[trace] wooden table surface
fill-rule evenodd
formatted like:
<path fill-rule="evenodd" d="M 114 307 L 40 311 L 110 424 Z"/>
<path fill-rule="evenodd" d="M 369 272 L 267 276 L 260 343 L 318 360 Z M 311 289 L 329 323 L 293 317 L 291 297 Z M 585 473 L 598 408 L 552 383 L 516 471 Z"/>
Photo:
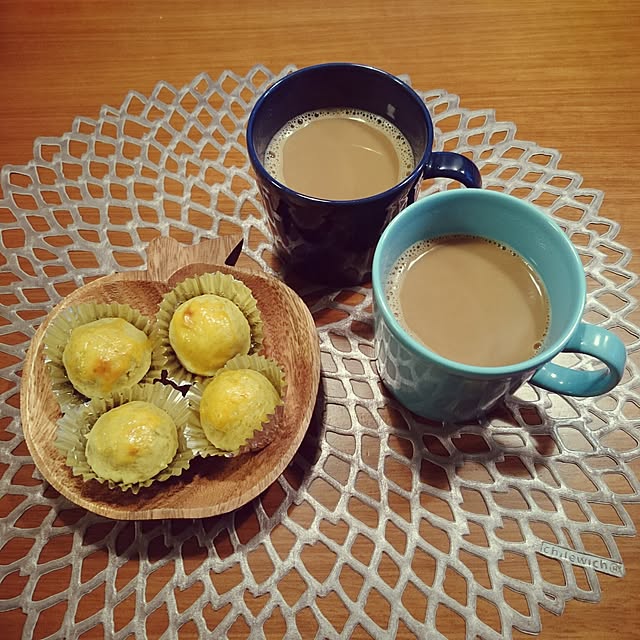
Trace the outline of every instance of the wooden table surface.
<path fill-rule="evenodd" d="M 242 74 L 259 62 L 276 72 L 289 63 L 301 66 L 327 61 L 353 61 L 371 64 L 397 74 L 408 74 L 418 89 L 442 88 L 461 97 L 461 106 L 470 109 L 495 108 L 497 119 L 516 123 L 518 137 L 562 152 L 561 167 L 583 175 L 584 185 L 606 193 L 600 214 L 622 223 L 618 240 L 635 252 L 629 268 L 636 273 L 640 264 L 640 221 L 637 190 L 640 171 L 640 46 L 640 3 L 634 1 L 522 2 L 503 0 L 459 2 L 351 0 L 239 2 L 141 0 L 137 2 L 0 0 L 0 164 L 24 164 L 31 158 L 34 138 L 60 135 L 69 130 L 75 115 L 96 117 L 102 105 L 119 105 L 129 89 L 148 95 L 160 79 L 181 87 L 203 71 L 215 78 L 226 68 Z M 636 594 L 640 591 L 640 541 L 635 537 L 616 539 L 628 572 L 623 580 L 601 576 L 602 598 L 598 605 L 570 601 L 561 617 L 543 612 L 541 638 L 574 638 L 638 637 Z M 0 613 L 0 626 L 19 638 L 22 617 L 14 612 Z M 640 526 L 640 508 L 627 505 L 635 524 Z"/>

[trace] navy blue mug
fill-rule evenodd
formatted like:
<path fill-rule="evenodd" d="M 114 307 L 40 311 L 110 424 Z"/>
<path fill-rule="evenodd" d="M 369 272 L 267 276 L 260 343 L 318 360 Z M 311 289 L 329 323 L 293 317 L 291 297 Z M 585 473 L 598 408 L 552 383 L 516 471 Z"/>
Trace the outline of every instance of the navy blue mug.
<path fill-rule="evenodd" d="M 473 162 L 458 153 L 433 151 L 433 124 L 423 99 L 408 85 L 389 73 L 369 66 L 350 63 L 327 63 L 300 69 L 275 82 L 257 101 L 249 117 L 247 132 L 247 146 L 251 163 L 273 235 L 276 253 L 285 267 L 285 277 L 289 272 L 311 281 L 334 285 L 357 284 L 369 279 L 374 251 L 383 229 L 396 215 L 416 198 L 424 178 L 445 177 L 457 180 L 468 187 L 481 188 L 481 174 Z M 311 197 L 295 191 L 280 182 L 267 171 L 264 165 L 264 154 L 272 139 L 288 121 L 305 112 L 343 107 L 357 109 L 381 116 L 396 126 L 410 143 L 415 162 L 413 172 L 392 188 L 370 197 L 352 200 L 329 200 Z"/>

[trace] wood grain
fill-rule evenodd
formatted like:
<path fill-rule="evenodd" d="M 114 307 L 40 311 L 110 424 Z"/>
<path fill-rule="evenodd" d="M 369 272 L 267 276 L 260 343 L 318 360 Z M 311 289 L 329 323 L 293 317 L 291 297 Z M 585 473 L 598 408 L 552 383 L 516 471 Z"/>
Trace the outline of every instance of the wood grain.
<path fill-rule="evenodd" d="M 25 381 L 21 394 L 21 420 L 26 443 L 39 470 L 52 486 L 77 505 L 109 518 L 137 520 L 172 518 L 202 518 L 220 514 L 240 507 L 261 493 L 281 474 L 299 447 L 310 421 L 315 406 L 320 374 L 320 354 L 317 334 L 309 311 L 297 294 L 280 281 L 255 271 L 251 273 L 221 264 L 238 241 L 237 237 L 229 236 L 220 240 L 211 240 L 192 247 L 181 246 L 172 238 L 158 238 L 150 243 L 148 251 L 149 270 L 142 272 L 126 272 L 100 278 L 70 294 L 53 310 L 38 329 L 28 350 L 23 375 Z M 232 458 L 196 458 L 189 469 L 180 476 L 141 490 L 137 495 L 110 489 L 104 485 L 73 476 L 62 455 L 55 447 L 56 421 L 61 414 L 53 395 L 43 355 L 43 339 L 50 324 L 65 309 L 84 302 L 126 302 L 148 316 L 154 316 L 163 295 L 185 278 L 212 271 L 228 273 L 242 281 L 254 292 L 264 323 L 264 353 L 278 362 L 285 372 L 287 387 L 284 408 L 276 414 L 277 439 L 261 451 Z M 192 260 L 207 261 L 192 264 Z"/>
<path fill-rule="evenodd" d="M 640 29 L 640 3 L 630 0 L 568 2 L 495 0 L 448 3 L 425 0 L 362 0 L 289 3 L 285 0 L 234 3 L 154 0 L 102 2 L 91 0 L 52 3 L 45 0 L 1 0 L 0 15 L 0 165 L 23 164 L 30 160 L 35 137 L 58 136 L 69 130 L 76 115 L 96 118 L 102 105 L 118 106 L 131 88 L 148 95 L 160 79 L 181 87 L 203 70 L 216 79 L 226 68 L 242 74 L 259 62 L 276 71 L 291 63 L 302 66 L 319 62 L 345 60 L 369 63 L 399 74 L 409 74 L 415 87 L 423 90 L 443 88 L 460 96 L 462 108 L 495 110 L 497 119 L 516 123 L 518 137 L 562 152 L 561 168 L 581 174 L 584 186 L 605 192 L 600 214 L 621 224 L 618 240 L 635 251 L 629 266 L 636 274 L 640 269 L 640 225 L 637 177 L 640 173 L 640 48 L 637 43 Z M 627 570 L 624 580 L 601 576 L 602 599 L 598 604 L 570 601 L 561 617 L 542 611 L 541 639 L 637 638 L 637 608 L 633 594 L 640 592 L 640 544 L 637 537 L 616 539 Z M 25 617 L 19 609 L 0 615 L 9 637 L 19 637 Z M 424 603 L 418 594 L 408 591 L 402 594 L 402 604 L 419 615 Z M 81 607 L 103 607 L 106 599 L 97 590 L 82 599 Z M 439 627 L 450 638 L 461 638 L 459 621 L 451 620 Z M 446 584 L 454 598 L 465 599 L 465 581 Z M 288 603 L 297 601 L 296 586 L 280 584 L 279 589 Z M 125 623 L 135 614 L 135 606 L 123 604 L 115 615 Z M 19 588 L 20 578 L 12 574 L 0 587 L 7 593 Z M 308 567 L 315 572 L 327 561 L 320 547 Z M 155 638 L 163 630 L 162 621 L 149 620 L 146 633 Z M 97 553 L 83 562 L 97 572 L 106 560 Z M 2 550 L 5 563 L 21 557 L 20 546 Z M 233 576 L 220 575 L 217 584 L 220 591 L 234 587 Z M 154 593 L 164 585 L 158 571 L 147 578 Z M 132 559 L 120 569 L 131 579 L 139 569 Z M 358 595 L 358 578 L 345 577 L 345 589 Z M 636 525 L 640 525 L 639 505 L 625 505 Z M 273 536 L 280 551 L 287 555 L 287 536 Z M 286 625 L 274 626 L 268 637 L 283 637 Z M 64 543 L 61 537 L 48 543 L 53 556 Z M 296 505 L 291 513 L 304 522 L 304 505 Z M 39 526 L 35 515 L 25 514 L 25 526 Z M 390 541 L 400 547 L 404 533 L 395 532 Z M 341 620 L 338 606 L 326 611 L 332 619 Z M 357 540 L 352 553 L 362 553 L 363 545 Z M 317 488 L 316 498 L 322 501 L 328 493 Z M 496 614 L 487 613 L 488 624 L 496 624 Z M 228 637 L 247 637 L 242 628 Z M 531 636 L 517 631 L 513 637 L 522 640 Z M 412 637 L 406 629 L 400 629 L 398 637 Z M 197 637 L 182 629 L 179 638 Z M 469 564 L 482 575 L 482 563 Z M 314 616 L 306 619 L 312 636 Z M 368 637 L 360 628 L 352 637 Z M 89 632 L 83 638 L 101 637 Z"/>

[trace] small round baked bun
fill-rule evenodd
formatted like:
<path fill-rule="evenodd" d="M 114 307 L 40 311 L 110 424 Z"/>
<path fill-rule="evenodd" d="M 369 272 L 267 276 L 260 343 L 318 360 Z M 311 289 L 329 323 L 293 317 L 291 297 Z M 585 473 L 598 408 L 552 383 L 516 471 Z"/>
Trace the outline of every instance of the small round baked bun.
<path fill-rule="evenodd" d="M 161 374 L 162 356 L 154 321 L 144 316 L 137 310 L 125 304 L 111 303 L 83 303 L 65 309 L 55 317 L 46 331 L 44 341 L 44 353 L 54 394 L 63 412 L 73 407 L 86 403 L 88 399 L 101 398 L 145 382 L 151 382 Z"/>
<path fill-rule="evenodd" d="M 205 387 L 200 406 L 200 421 L 208 440 L 217 448 L 227 451 L 237 451 L 253 437 L 254 431 L 259 430 L 273 413 L 280 400 L 279 394 L 271 383 L 262 373 L 249 369 L 223 370 Z"/>
<path fill-rule="evenodd" d="M 156 318 L 156 324 L 163 360 L 162 367 L 173 382 L 193 383 L 211 377 L 234 356 L 258 353 L 262 349 L 263 335 L 263 324 L 256 300 L 246 284 L 232 275 L 221 272 L 211 272 L 192 277 L 181 282 L 163 297 Z"/>
<path fill-rule="evenodd" d="M 166 412 L 153 404 L 142 401 L 132 401 L 114 408 L 100 416 L 87 436 L 86 455 L 89 464 L 97 476 L 115 482 L 132 483 L 143 482 L 155 476 L 173 460 L 178 448 L 177 426 Z"/>
<path fill-rule="evenodd" d="M 102 318 L 74 328 L 64 349 L 62 359 L 68 378 L 75 389 L 88 398 L 99 398 L 139 383 L 151 366 L 152 343 L 145 333 L 122 318 L 114 318 Z"/>
<path fill-rule="evenodd" d="M 262 356 L 236 356 L 208 382 L 195 384 L 190 392 L 193 405 L 200 418 L 201 441 L 194 443 L 197 452 L 204 456 L 221 452 L 225 455 L 234 455 L 265 447 L 277 434 L 277 424 L 276 415 L 278 407 L 283 404 L 284 376 L 276 362 Z"/>
<path fill-rule="evenodd" d="M 65 414 L 57 423 L 56 447 L 64 456 L 74 475 L 81 476 L 85 482 L 94 479 L 101 483 L 107 483 L 111 489 L 131 490 L 134 494 L 143 488 L 181 474 L 188 467 L 194 454 L 188 446 L 184 434 L 185 430 L 199 425 L 198 419 L 188 402 L 178 390 L 157 383 L 138 385 L 102 399 L 93 399 L 84 406 Z"/>
<path fill-rule="evenodd" d="M 215 294 L 204 294 L 189 299 L 178 306 L 171 319 L 169 327 L 169 343 L 183 367 L 193 374 L 210 377 L 236 355 L 247 355 L 251 346 L 251 333 L 248 321 L 242 312 L 231 300 Z"/>

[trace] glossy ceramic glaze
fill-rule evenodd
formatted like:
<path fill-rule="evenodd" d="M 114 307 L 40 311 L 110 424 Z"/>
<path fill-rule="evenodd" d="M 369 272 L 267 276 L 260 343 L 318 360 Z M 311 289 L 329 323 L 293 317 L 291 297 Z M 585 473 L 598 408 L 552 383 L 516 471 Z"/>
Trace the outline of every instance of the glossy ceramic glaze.
<path fill-rule="evenodd" d="M 247 132 L 247 145 L 250 159 L 274 235 L 277 252 L 289 270 L 318 281 L 341 284 L 361 282 L 370 276 L 373 252 L 381 233 L 388 222 L 414 199 L 423 178 L 442 176 L 458 180 L 469 187 L 481 187 L 480 173 L 474 163 L 462 155 L 449 152 L 432 152 L 433 130 L 431 118 L 423 100 L 408 85 L 389 73 L 367 66 L 349 63 L 330 63 L 305 68 L 292 73 L 275 83 L 260 97 L 250 115 Z M 268 173 L 263 165 L 264 153 L 270 141 L 282 126 L 297 115 L 310 111 L 344 106 L 356 108 L 380 115 L 395 124 L 404 134 L 412 148 L 416 163 L 413 172 L 393 188 L 368 198 L 344 201 L 324 200 L 303 195 L 288 188 Z"/>
<path fill-rule="evenodd" d="M 474 418 L 488 411 L 496 402 L 528 380 L 533 384 L 555 392 L 578 396 L 592 396 L 606 393 L 621 380 L 626 355 L 624 345 L 614 334 L 600 327 L 582 322 L 586 291 L 585 275 L 579 256 L 562 229 L 544 213 L 530 204 L 511 196 L 493 191 L 456 189 L 439 193 L 422 199 L 408 207 L 385 230 L 377 247 L 373 262 L 373 278 L 376 355 L 381 379 L 399 401 L 415 413 L 434 420 L 456 421 Z M 550 325 L 543 349 L 531 359 L 514 365 L 499 367 L 469 366 L 440 357 L 415 340 L 405 331 L 389 308 L 384 291 L 386 276 L 397 259 L 407 248 L 419 240 L 450 234 L 467 234 L 493 239 L 512 248 L 529 262 L 542 279 L 548 293 L 551 313 Z M 595 370 L 574 370 L 549 362 L 562 351 L 585 353 L 598 359 L 606 365 Z"/>

